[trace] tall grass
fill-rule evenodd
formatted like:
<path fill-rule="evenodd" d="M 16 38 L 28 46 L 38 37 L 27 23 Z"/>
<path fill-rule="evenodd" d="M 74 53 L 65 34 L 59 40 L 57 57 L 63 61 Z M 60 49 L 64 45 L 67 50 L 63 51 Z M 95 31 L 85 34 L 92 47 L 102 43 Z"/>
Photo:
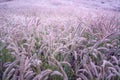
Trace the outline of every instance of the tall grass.
<path fill-rule="evenodd" d="M 111 16 L 99 16 L 93 20 L 92 19 L 88 25 L 84 22 L 80 21 L 77 26 L 72 26 L 74 25 L 68 26 L 66 27 L 65 25 L 61 26 L 57 25 L 53 25 L 43 26 L 39 18 L 35 18 L 26 20 L 24 24 L 20 23 L 16 24 L 9 24 L 3 28 L 4 27 L 0 27 L 0 41 L 1 39 L 0 46 L 0 74 L 1 80 L 120 80 L 120 31 L 119 33 L 120 27 L 120 19 L 114 16 L 110 17 Z"/>

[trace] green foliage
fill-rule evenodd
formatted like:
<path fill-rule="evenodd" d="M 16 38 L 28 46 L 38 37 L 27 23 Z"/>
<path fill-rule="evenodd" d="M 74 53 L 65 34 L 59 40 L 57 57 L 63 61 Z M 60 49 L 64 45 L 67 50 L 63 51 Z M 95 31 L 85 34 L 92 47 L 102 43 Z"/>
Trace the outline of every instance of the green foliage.
<path fill-rule="evenodd" d="M 4 46 L 4 48 L 2 43 L 0 43 L 0 48 L 1 46 L 0 53 L 0 61 L 2 61 L 2 63 L 9 62 L 10 62 L 14 61 L 14 57 L 10 54 L 6 48 L 6 46 Z"/>

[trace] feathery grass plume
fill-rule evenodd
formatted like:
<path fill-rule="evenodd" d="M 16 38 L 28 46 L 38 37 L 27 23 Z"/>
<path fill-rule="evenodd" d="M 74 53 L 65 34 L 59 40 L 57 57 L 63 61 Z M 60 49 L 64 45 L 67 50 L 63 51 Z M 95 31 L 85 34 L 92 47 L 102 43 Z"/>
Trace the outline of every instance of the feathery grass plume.
<path fill-rule="evenodd" d="M 52 73 L 52 70 L 47 69 L 47 70 L 42 71 L 40 74 L 33 78 L 33 80 L 40 79 L 38 80 L 43 80 L 47 77 Z"/>
<path fill-rule="evenodd" d="M 114 32 L 112 33 L 111 33 L 103 38 L 103 39 L 99 41 L 95 44 L 94 43 L 93 49 L 97 48 L 100 44 L 104 42 L 106 38 L 107 40 L 107 38 L 110 39 L 114 39 L 120 35 L 120 33 L 118 32 Z M 115 37 L 115 35 L 116 35 L 116 36 Z"/>
<path fill-rule="evenodd" d="M 84 80 L 89 80 L 84 74 L 80 73 L 79 77 L 83 79 Z"/>
<path fill-rule="evenodd" d="M 10 73 L 11 69 L 13 69 L 15 65 L 19 62 L 19 59 L 16 60 L 10 64 L 4 72 L 3 75 L 2 80 L 6 80 L 7 77 Z"/>
<path fill-rule="evenodd" d="M 80 78 L 76 79 L 79 80 L 83 80 Z"/>
<path fill-rule="evenodd" d="M 61 76 L 62 77 L 63 77 L 63 73 L 62 75 L 59 71 L 53 71 L 50 75 L 52 76 L 57 75 Z"/>
<path fill-rule="evenodd" d="M 36 74 L 32 71 L 27 71 L 25 75 L 24 76 L 25 80 L 30 80 L 34 78 Z"/>
<path fill-rule="evenodd" d="M 59 63 L 55 58 L 49 57 L 49 60 L 57 65 L 57 66 L 60 70 L 60 71 L 63 75 L 64 80 L 68 80 L 68 78 L 61 64 L 60 65 L 60 61 Z"/>

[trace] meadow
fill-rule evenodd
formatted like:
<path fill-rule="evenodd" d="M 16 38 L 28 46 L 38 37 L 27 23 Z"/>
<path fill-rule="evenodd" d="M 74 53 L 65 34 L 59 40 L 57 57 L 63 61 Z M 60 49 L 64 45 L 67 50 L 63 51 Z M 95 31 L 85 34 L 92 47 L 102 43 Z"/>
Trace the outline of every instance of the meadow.
<path fill-rule="evenodd" d="M 71 3 L 67 4 L 59 2 L 53 0 L 52 5 L 56 5 L 50 7 L 41 3 L 43 6 L 39 5 L 39 9 L 37 4 L 33 4 L 37 6 L 30 5 L 32 3 L 23 4 L 21 7 L 21 4 L 16 4 L 13 2 L 0 4 L 0 80 L 120 80 L 120 15 L 118 11 L 98 9 L 88 8 L 80 7 L 82 8 L 76 8 L 79 7 Z"/>

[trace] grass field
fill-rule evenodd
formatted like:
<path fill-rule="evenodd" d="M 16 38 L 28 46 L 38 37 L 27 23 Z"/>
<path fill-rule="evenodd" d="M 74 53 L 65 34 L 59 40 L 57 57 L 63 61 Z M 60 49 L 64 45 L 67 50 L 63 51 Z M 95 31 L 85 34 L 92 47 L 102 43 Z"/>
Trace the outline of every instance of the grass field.
<path fill-rule="evenodd" d="M 0 0 L 0 80 L 120 80 L 120 14 L 119 10 L 120 10 L 119 6 L 120 2 L 119 0 L 99 0 L 101 1 L 93 0 L 69 0 L 71 1 L 65 0 L 35 0 L 37 1 L 31 0 L 4 0 Z"/>

